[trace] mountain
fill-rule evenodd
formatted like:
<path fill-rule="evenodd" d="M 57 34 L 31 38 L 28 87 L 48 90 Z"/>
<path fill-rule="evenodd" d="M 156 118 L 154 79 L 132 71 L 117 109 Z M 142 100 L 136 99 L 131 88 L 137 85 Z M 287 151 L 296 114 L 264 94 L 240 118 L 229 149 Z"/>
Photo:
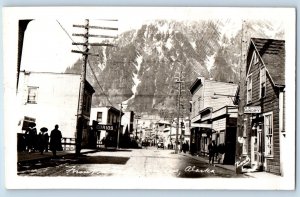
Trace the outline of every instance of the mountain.
<path fill-rule="evenodd" d="M 223 25 L 221 21 L 198 21 L 180 22 L 174 21 L 158 20 L 141 26 L 141 28 L 122 33 L 115 41 L 118 47 L 92 47 L 89 51 L 100 56 L 89 56 L 87 71 L 87 79 L 93 86 L 96 91 L 93 100 L 93 106 L 113 105 L 117 107 L 119 103 L 127 103 L 126 108 L 137 113 L 158 114 L 165 117 L 176 116 L 178 92 L 178 85 L 175 81 L 181 71 L 183 77 L 181 105 L 183 116 L 188 115 L 189 111 L 191 97 L 188 88 L 199 75 L 219 81 L 230 82 L 238 82 L 241 48 L 241 39 L 242 31 L 238 31 L 236 35 L 231 37 L 226 36 L 222 30 Z M 258 34 L 258 36 L 265 36 L 263 29 L 272 27 L 264 22 L 258 27 L 257 23 L 249 24 L 248 29 Z M 65 70 L 66 73 L 80 73 L 82 60 L 78 60 L 75 64 Z M 278 36 L 283 36 L 284 33 L 278 31 Z M 209 61 L 212 65 L 210 69 L 207 67 Z"/>

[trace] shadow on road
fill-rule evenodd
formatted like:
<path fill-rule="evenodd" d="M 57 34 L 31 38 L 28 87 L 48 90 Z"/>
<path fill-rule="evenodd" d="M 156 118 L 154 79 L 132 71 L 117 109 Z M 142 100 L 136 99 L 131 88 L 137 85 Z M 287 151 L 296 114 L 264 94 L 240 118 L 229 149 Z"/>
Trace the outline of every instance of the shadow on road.
<path fill-rule="evenodd" d="M 125 165 L 130 158 L 128 157 L 123 157 L 103 156 L 90 156 L 82 155 L 79 157 L 74 157 L 74 155 L 65 155 L 67 156 L 57 158 L 55 159 L 51 159 L 37 160 L 25 162 L 19 162 L 17 167 L 18 175 L 27 174 L 31 172 L 29 171 L 45 168 L 52 167 L 56 167 L 65 164 L 110 164 Z"/>

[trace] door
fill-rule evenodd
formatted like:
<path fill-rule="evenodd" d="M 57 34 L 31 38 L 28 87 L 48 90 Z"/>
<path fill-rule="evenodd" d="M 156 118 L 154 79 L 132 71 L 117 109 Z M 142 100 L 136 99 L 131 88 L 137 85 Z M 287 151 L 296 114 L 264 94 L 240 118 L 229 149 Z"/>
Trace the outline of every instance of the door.
<path fill-rule="evenodd" d="M 255 131 L 253 131 L 254 135 L 251 138 L 251 162 L 252 168 L 256 169 L 257 170 L 262 170 L 263 164 L 263 141 L 262 126 L 262 122 L 258 123 L 258 126 L 254 127 Z"/>

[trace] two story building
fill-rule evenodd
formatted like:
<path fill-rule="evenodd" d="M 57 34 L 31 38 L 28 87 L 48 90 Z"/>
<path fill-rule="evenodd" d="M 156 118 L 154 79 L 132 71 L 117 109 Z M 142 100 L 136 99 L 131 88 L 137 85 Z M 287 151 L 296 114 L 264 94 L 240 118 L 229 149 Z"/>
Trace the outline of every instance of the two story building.
<path fill-rule="evenodd" d="M 50 132 L 56 124 L 58 124 L 64 138 L 76 138 L 76 133 L 77 115 L 80 85 L 80 75 L 74 74 L 55 73 L 45 72 L 38 72 L 20 71 L 19 82 L 17 93 L 17 97 L 20 110 L 15 114 L 19 116 L 19 128 L 18 133 L 24 133 L 27 128 L 29 122 L 35 122 L 38 130 L 43 127 L 47 127 Z M 84 128 L 82 136 L 83 138 L 83 146 L 86 145 L 88 137 L 88 125 L 90 114 L 92 96 L 95 91 L 91 85 L 86 81 L 85 86 L 84 101 L 83 106 Z"/>
<path fill-rule="evenodd" d="M 96 133 L 97 137 L 97 146 L 99 147 L 104 144 L 106 139 L 106 146 L 109 147 L 117 147 L 117 133 L 119 129 L 119 124 L 121 119 L 120 116 L 124 115 L 123 111 L 121 115 L 121 111 L 112 106 L 104 106 L 102 107 L 96 107 L 91 108 L 90 121 L 91 119 L 90 125 L 92 125 L 92 122 L 96 120 L 99 125 L 107 125 L 111 126 L 106 128 L 102 127 L 98 129 L 97 129 Z M 122 124 L 121 126 L 121 131 L 122 129 Z"/>
<path fill-rule="evenodd" d="M 195 81 L 190 87 L 190 91 L 192 95 L 191 124 L 190 145 L 191 153 L 201 155 L 207 155 L 208 149 L 209 140 L 213 140 L 217 143 L 219 138 L 222 138 L 223 133 L 219 133 L 226 131 L 223 127 L 218 130 L 214 130 L 217 128 L 213 124 L 213 122 L 225 117 L 229 115 L 227 110 L 224 117 L 222 116 L 225 114 L 217 115 L 217 111 L 226 106 L 233 106 L 233 98 L 235 94 L 237 89 L 237 85 L 232 83 L 227 83 L 210 80 L 207 80 L 203 77 L 198 77 Z M 236 130 L 233 129 L 231 134 L 228 136 L 234 136 L 234 138 L 236 134 Z M 233 146 L 234 150 L 235 144 L 229 147 Z M 229 162 L 232 163 L 232 160 Z"/>
<path fill-rule="evenodd" d="M 239 141 L 241 144 L 242 151 L 243 155 L 247 155 L 251 160 L 251 167 L 256 170 L 271 172 L 277 174 L 283 174 L 282 168 L 284 161 L 284 157 L 282 147 L 284 145 L 286 132 L 285 131 L 285 40 L 279 40 L 255 38 L 251 38 L 247 56 L 246 75 L 246 91 L 240 94 L 245 94 L 246 102 L 245 106 L 242 106 L 244 109 L 243 131 L 242 136 L 238 136 Z"/>

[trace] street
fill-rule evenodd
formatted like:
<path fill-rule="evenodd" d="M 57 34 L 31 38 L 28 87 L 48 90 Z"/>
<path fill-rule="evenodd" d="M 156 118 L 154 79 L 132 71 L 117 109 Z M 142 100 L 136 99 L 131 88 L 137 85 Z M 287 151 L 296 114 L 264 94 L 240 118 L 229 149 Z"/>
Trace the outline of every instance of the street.
<path fill-rule="evenodd" d="M 158 149 L 154 147 L 150 147 L 146 149 L 124 149 L 116 151 L 101 151 L 93 153 L 84 154 L 77 158 L 72 155 L 67 155 L 61 158 L 55 159 L 49 159 L 45 161 L 38 161 L 30 163 L 24 163 L 18 166 L 18 175 L 23 176 L 77 176 L 81 177 L 86 176 L 102 176 L 125 177 L 138 177 L 140 178 L 147 177 L 155 178 L 164 177 L 193 178 L 212 177 L 247 177 L 243 175 L 236 175 L 235 172 L 217 167 L 208 165 L 207 163 L 188 157 L 183 154 L 174 154 L 174 150 L 168 150 Z"/>

